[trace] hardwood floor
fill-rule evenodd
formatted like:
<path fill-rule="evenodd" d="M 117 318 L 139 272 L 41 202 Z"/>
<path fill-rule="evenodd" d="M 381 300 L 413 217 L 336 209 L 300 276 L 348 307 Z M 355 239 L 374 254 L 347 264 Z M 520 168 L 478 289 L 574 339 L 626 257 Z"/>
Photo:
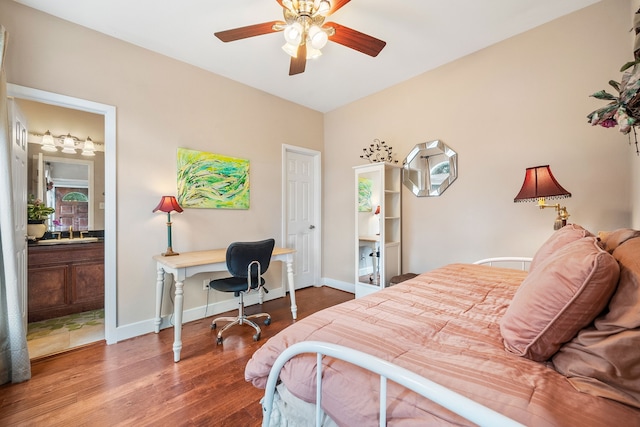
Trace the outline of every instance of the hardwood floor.
<path fill-rule="evenodd" d="M 173 328 L 165 329 L 158 334 L 151 333 L 108 346 L 102 342 L 32 362 L 32 379 L 23 383 L 0 386 L 0 426 L 145 426 L 259 426 L 262 419 L 260 401 L 263 391 L 244 381 L 244 368 L 251 355 L 272 336 L 292 323 L 288 297 L 246 308 L 247 314 L 263 311 L 270 312 L 273 324 L 262 327 L 262 338 L 257 342 L 252 341 L 253 329 L 247 326 L 236 326 L 227 331 L 222 345 L 216 345 L 216 333 L 210 329 L 211 317 L 183 325 L 183 346 L 180 363 L 173 363 Z M 296 292 L 299 320 L 319 310 L 354 298 L 352 294 L 326 287 L 302 289 Z"/>

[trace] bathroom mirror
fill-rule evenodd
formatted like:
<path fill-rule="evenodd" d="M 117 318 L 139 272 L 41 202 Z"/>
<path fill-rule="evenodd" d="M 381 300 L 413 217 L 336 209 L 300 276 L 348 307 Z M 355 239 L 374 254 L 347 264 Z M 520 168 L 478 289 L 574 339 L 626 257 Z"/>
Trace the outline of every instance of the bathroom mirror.
<path fill-rule="evenodd" d="M 454 182 L 457 177 L 457 153 L 441 141 L 437 140 L 428 142 L 417 144 L 406 157 L 403 163 L 403 183 L 413 194 L 419 197 L 439 196 Z"/>
<path fill-rule="evenodd" d="M 94 230 L 94 161 L 46 156 L 42 156 L 42 163 L 38 155 L 38 178 L 38 197 L 48 206 L 57 209 L 54 215 L 58 225 L 49 225 L 51 230 L 68 230 L 70 225 L 75 230 Z"/>

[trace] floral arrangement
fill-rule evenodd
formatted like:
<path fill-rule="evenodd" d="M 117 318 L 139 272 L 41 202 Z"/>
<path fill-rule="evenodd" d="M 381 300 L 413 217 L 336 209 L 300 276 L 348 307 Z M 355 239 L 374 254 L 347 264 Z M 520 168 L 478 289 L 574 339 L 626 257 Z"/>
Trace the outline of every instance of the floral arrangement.
<path fill-rule="evenodd" d="M 366 159 L 373 163 L 378 162 L 384 162 L 397 163 L 398 161 L 393 159 L 392 147 L 386 145 L 386 142 L 382 141 L 378 139 L 374 139 L 374 142 L 367 147 L 363 148 L 363 153 L 360 158 Z"/>
<path fill-rule="evenodd" d="M 598 91 L 590 96 L 598 99 L 612 101 L 608 104 L 594 111 L 586 117 L 592 125 L 598 125 L 608 128 L 618 126 L 621 133 L 628 134 L 633 130 L 637 154 L 640 155 L 637 138 L 636 126 L 640 126 L 640 15 L 640 9 L 634 14 L 634 28 L 636 36 L 634 47 L 634 61 L 628 62 L 622 66 L 621 71 L 623 75 L 619 83 L 613 80 L 609 80 L 609 85 L 613 87 L 619 94 L 616 96 L 604 90 Z"/>
<path fill-rule="evenodd" d="M 42 221 L 47 219 L 49 215 L 55 212 L 55 208 L 48 207 L 40 200 L 35 198 L 33 195 L 30 195 L 27 205 L 27 212 L 28 220 Z"/>

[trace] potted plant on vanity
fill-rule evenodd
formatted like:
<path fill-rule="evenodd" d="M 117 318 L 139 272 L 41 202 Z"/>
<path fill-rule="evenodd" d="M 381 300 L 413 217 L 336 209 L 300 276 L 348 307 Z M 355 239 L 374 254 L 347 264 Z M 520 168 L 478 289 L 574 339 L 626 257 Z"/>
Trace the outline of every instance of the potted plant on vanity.
<path fill-rule="evenodd" d="M 27 233 L 30 239 L 38 239 L 42 237 L 47 230 L 47 226 L 45 223 L 50 214 L 54 213 L 55 209 L 47 206 L 40 200 L 31 195 L 30 194 L 27 206 L 27 217 L 28 215 Z"/>

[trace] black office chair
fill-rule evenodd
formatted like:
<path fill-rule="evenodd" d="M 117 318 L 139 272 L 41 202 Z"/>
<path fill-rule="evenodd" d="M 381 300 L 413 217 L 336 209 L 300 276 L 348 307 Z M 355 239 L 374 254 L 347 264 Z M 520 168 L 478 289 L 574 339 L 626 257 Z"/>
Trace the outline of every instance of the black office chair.
<path fill-rule="evenodd" d="M 256 333 L 253 337 L 254 341 L 259 341 L 261 332 L 260 327 L 250 319 L 255 318 L 266 317 L 263 324 L 268 325 L 272 322 L 269 313 L 260 313 L 247 316 L 244 312 L 244 302 L 243 297 L 245 293 L 262 288 L 264 292 L 268 292 L 264 286 L 265 281 L 262 275 L 268 270 L 275 242 L 273 238 L 255 242 L 234 242 L 227 248 L 226 257 L 227 268 L 232 277 L 212 280 L 209 284 L 209 288 L 224 292 L 234 292 L 235 296 L 240 298 L 239 303 L 239 313 L 237 317 L 220 317 L 213 320 L 211 328 L 216 329 L 218 321 L 230 321 L 217 333 L 217 345 L 223 342 L 222 333 L 229 328 L 237 324 L 241 325 L 247 323 L 255 329 Z"/>

